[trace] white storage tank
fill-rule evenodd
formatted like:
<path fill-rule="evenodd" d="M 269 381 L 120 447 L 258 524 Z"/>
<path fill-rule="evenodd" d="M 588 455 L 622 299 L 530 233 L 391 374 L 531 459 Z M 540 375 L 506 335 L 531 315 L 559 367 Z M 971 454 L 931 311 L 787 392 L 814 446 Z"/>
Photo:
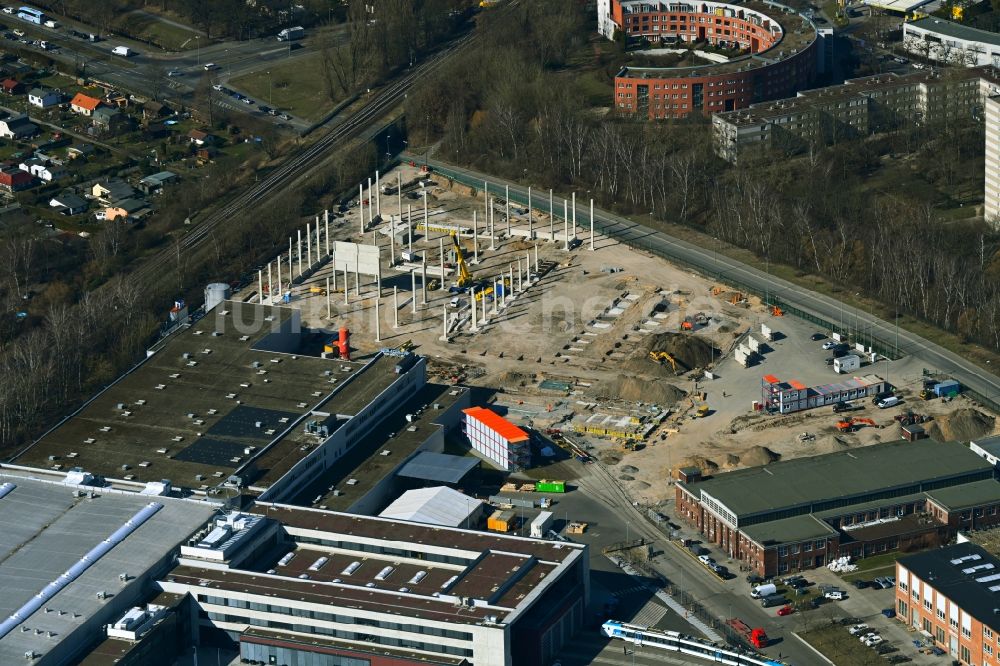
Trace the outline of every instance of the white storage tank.
<path fill-rule="evenodd" d="M 205 289 L 205 311 L 206 313 L 212 310 L 220 303 L 229 298 L 231 292 L 228 284 L 216 282 L 208 284 Z"/>

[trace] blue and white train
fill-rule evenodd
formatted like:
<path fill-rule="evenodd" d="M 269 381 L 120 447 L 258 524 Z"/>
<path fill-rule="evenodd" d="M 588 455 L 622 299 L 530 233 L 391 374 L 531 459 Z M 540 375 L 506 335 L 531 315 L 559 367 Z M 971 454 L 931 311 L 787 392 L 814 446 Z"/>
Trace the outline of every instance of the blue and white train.
<path fill-rule="evenodd" d="M 717 663 L 735 666 L 789 666 L 784 662 L 772 659 L 756 653 L 746 653 L 727 648 L 722 648 L 717 645 L 672 631 L 664 631 L 654 630 L 613 620 L 602 623 L 602 632 L 610 638 L 618 638 L 636 645 L 656 647 Z"/>

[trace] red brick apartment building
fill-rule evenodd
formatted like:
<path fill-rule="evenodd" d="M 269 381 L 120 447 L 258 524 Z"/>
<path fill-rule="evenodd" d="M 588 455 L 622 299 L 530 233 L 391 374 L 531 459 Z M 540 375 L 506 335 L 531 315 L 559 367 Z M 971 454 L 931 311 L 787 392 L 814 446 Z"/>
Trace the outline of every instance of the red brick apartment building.
<path fill-rule="evenodd" d="M 966 542 L 901 558 L 896 563 L 896 603 L 897 619 L 929 637 L 953 659 L 970 666 L 997 666 L 1000 662 L 1000 613 L 996 599 L 1000 588 L 1000 560 L 980 546 Z"/>
<path fill-rule="evenodd" d="M 650 119 L 679 118 L 694 113 L 710 114 L 744 108 L 755 102 L 789 96 L 811 84 L 825 59 L 820 34 L 808 19 L 780 5 L 751 2 L 736 4 L 713 2 L 652 2 L 641 0 L 600 0 L 598 4 L 598 31 L 610 39 L 619 34 L 630 40 L 645 39 L 662 48 L 704 42 L 714 46 L 739 50 L 742 54 L 731 59 L 704 53 L 705 65 L 661 68 L 623 68 L 615 77 L 614 101 L 617 112 L 628 115 L 644 114 Z"/>
<path fill-rule="evenodd" d="M 922 441 L 883 444 L 814 457 L 791 460 L 703 478 L 696 468 L 682 470 L 675 492 L 677 515 L 723 551 L 761 576 L 771 576 L 820 567 L 841 556 L 857 559 L 888 551 L 912 551 L 948 543 L 960 529 L 979 529 L 1000 523 L 1000 483 L 994 477 L 994 466 L 962 445 Z"/>

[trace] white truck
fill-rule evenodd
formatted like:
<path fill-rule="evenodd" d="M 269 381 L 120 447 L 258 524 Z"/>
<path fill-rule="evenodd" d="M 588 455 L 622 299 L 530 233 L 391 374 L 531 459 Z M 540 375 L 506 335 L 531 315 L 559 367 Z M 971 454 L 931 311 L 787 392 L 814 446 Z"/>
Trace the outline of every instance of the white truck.
<path fill-rule="evenodd" d="M 299 26 L 295 27 L 287 28 L 280 31 L 277 36 L 278 41 L 293 41 L 301 39 L 304 37 L 304 28 Z"/>
<path fill-rule="evenodd" d="M 758 585 L 751 589 L 750 596 L 756 599 L 764 598 L 776 594 L 777 588 L 775 584 L 768 584 Z"/>
<path fill-rule="evenodd" d="M 530 523 L 530 536 L 534 538 L 542 538 L 547 532 L 553 522 L 554 517 L 552 512 L 543 511 Z"/>
<path fill-rule="evenodd" d="M 112 49 L 112 53 L 119 56 L 126 57 L 133 55 L 133 51 L 129 47 L 125 46 L 116 46 Z"/>

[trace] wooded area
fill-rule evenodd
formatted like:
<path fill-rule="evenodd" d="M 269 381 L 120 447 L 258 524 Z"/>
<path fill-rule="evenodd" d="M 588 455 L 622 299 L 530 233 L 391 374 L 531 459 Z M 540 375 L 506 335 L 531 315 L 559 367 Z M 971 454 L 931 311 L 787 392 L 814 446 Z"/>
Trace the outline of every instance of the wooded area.
<path fill-rule="evenodd" d="M 580 82 L 588 71 L 604 78 L 611 90 L 610 72 L 581 4 L 539 0 L 481 17 L 485 43 L 470 58 L 452 64 L 408 100 L 407 115 L 414 143 L 439 143 L 436 150 L 443 158 L 530 184 L 566 192 L 574 190 L 620 212 L 684 224 L 751 251 L 763 260 L 787 265 L 881 300 L 886 312 L 908 314 L 994 350 L 1000 350 L 1000 235 L 983 222 L 963 221 L 956 192 L 971 192 L 982 201 L 983 123 L 972 119 L 947 126 L 910 127 L 888 134 L 815 147 L 806 155 L 773 154 L 734 167 L 713 156 L 710 124 L 701 117 L 679 122 L 651 124 L 618 119 L 607 108 L 593 109 Z"/>

